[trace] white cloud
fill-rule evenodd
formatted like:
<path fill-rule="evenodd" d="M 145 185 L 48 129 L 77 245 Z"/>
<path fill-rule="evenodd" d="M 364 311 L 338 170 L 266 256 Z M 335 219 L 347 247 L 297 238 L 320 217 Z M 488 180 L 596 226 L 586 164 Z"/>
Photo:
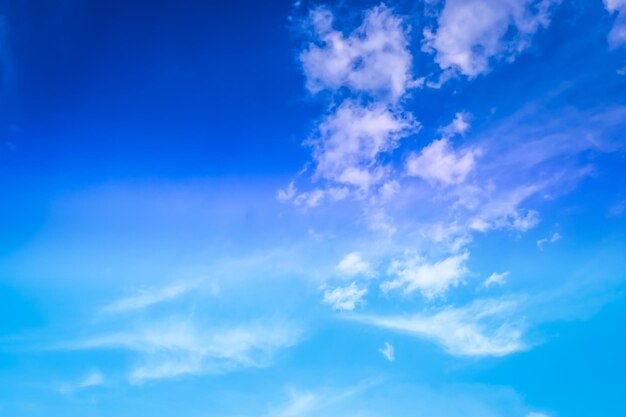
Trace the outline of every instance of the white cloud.
<path fill-rule="evenodd" d="M 469 130 L 471 126 L 469 122 L 472 117 L 470 113 L 464 112 L 457 112 L 452 122 L 448 125 L 442 128 L 441 131 L 445 137 L 450 137 L 457 134 L 463 135 Z"/>
<path fill-rule="evenodd" d="M 317 416 L 323 415 L 327 416 L 346 415 L 345 411 L 336 413 L 336 407 L 342 405 L 346 400 L 367 390 L 378 383 L 376 380 L 365 380 L 354 386 L 340 389 L 329 387 L 325 387 L 319 388 L 313 391 L 304 391 L 289 389 L 289 398 L 285 403 L 280 406 L 271 408 L 265 415 L 268 417 L 294 417 Z"/>
<path fill-rule="evenodd" d="M 277 190 L 277 197 L 279 201 L 287 201 L 291 200 L 295 197 L 297 190 L 293 181 L 291 181 L 286 188 Z"/>
<path fill-rule="evenodd" d="M 392 345 L 386 341 L 383 347 L 379 349 L 379 351 L 389 362 L 393 362 L 395 359 L 395 354 L 393 345 Z"/>
<path fill-rule="evenodd" d="M 352 100 L 346 100 L 320 124 L 318 136 L 308 142 L 313 148 L 313 158 L 316 164 L 315 176 L 346 186 L 350 186 L 365 190 L 383 181 L 387 176 L 389 169 L 378 160 L 381 154 L 393 151 L 398 145 L 400 139 L 416 130 L 417 124 L 410 115 L 392 110 L 385 106 L 374 104 L 363 106 Z"/>
<path fill-rule="evenodd" d="M 336 268 L 342 275 L 349 276 L 361 275 L 370 276 L 374 274 L 369 263 L 363 259 L 361 253 L 354 251 L 356 252 L 351 252 L 345 255 L 337 265 Z"/>
<path fill-rule="evenodd" d="M 103 308 L 104 312 L 116 313 L 142 309 L 149 307 L 153 305 L 175 299 L 187 293 L 197 287 L 197 284 L 186 282 L 177 282 L 161 288 L 155 289 L 144 289 L 139 294 L 117 300 L 108 305 Z"/>
<path fill-rule="evenodd" d="M 431 315 L 396 316 L 352 315 L 351 319 L 370 325 L 406 333 L 430 340 L 442 346 L 448 354 L 459 356 L 503 356 L 523 350 L 527 347 L 522 340 L 522 330 L 520 325 L 506 321 L 515 309 L 517 303 L 507 300 L 490 299 L 476 301 L 468 306 L 459 308 L 449 307 Z"/>
<path fill-rule="evenodd" d="M 537 412 L 531 412 L 527 414 L 526 417 L 549 417 L 548 415 L 543 413 Z"/>
<path fill-rule="evenodd" d="M 292 392 L 288 403 L 270 413 L 269 416 L 274 417 L 299 417 L 307 415 L 311 412 L 318 406 L 320 399 L 316 394 L 309 392 Z"/>
<path fill-rule="evenodd" d="M 626 43 L 626 0 L 604 0 L 604 4 L 607 11 L 617 15 L 613 26 L 608 36 L 609 43 L 612 47 L 616 47 Z"/>
<path fill-rule="evenodd" d="M 262 367 L 270 364 L 272 355 L 276 350 L 292 346 L 298 342 L 301 334 L 300 329 L 288 323 L 282 322 L 263 323 L 259 322 L 219 329 L 201 327 L 188 319 L 160 321 L 126 331 L 104 334 L 66 345 L 61 348 L 75 350 L 98 349 L 125 349 L 138 353 L 142 360 L 130 373 L 131 381 L 137 383 L 152 379 L 171 378 L 187 374 L 222 373 L 241 367 Z"/>
<path fill-rule="evenodd" d="M 459 202 L 475 212 L 468 223 L 470 229 L 483 233 L 493 229 L 508 228 L 523 232 L 527 231 L 535 227 L 541 221 L 538 211 L 521 209 L 520 206 L 525 200 L 534 195 L 546 187 L 548 183 L 543 183 L 525 185 L 499 190 L 495 189 L 489 190 L 485 187 L 488 191 L 466 188 L 467 195 L 459 195 Z"/>
<path fill-rule="evenodd" d="M 99 386 L 104 383 L 104 377 L 100 372 L 96 370 L 89 373 L 85 377 L 78 381 L 73 383 L 69 383 L 63 384 L 59 387 L 59 391 L 65 394 L 88 388 Z"/>
<path fill-rule="evenodd" d="M 506 281 L 506 279 L 509 275 L 509 272 L 497 273 L 493 272 L 483 283 L 484 288 L 488 288 L 495 285 L 500 286 L 504 285 Z"/>
<path fill-rule="evenodd" d="M 438 19 L 436 29 L 425 28 L 424 49 L 436 51 L 435 60 L 443 70 L 453 69 L 471 78 L 490 70 L 492 59 L 512 59 L 529 45 L 533 35 L 541 27 L 545 27 L 549 24 L 551 8 L 558 0 L 447 0 Z"/>
<path fill-rule="evenodd" d="M 554 243 L 560 240 L 562 237 L 558 232 L 554 232 L 549 238 L 544 238 L 537 240 L 537 247 L 541 250 L 543 250 L 544 246 L 549 243 Z"/>
<path fill-rule="evenodd" d="M 354 92 L 365 92 L 381 98 L 386 97 L 394 101 L 401 97 L 409 87 L 414 84 L 411 78 L 411 67 L 412 57 L 408 49 L 408 40 L 400 18 L 396 17 L 388 7 L 381 5 L 371 9 L 366 13 L 363 23 L 354 32 L 347 36 L 333 28 L 333 15 L 327 8 L 317 8 L 311 12 L 309 21 L 314 33 L 315 43 L 311 43 L 300 57 L 307 80 L 307 87 L 311 92 L 316 93 L 322 90 L 336 90 L 346 86 Z"/>
<path fill-rule="evenodd" d="M 462 183 L 474 167 L 476 158 L 481 155 L 481 151 L 477 149 L 471 149 L 457 152 L 453 149 L 448 140 L 444 139 L 436 140 L 421 150 L 419 154 L 413 153 L 408 156 L 406 163 L 406 174 L 409 176 L 414 176 L 429 180 L 433 180 L 441 182 L 445 184 L 457 184 Z"/>
<path fill-rule="evenodd" d="M 462 281 L 463 276 L 468 272 L 465 263 L 469 258 L 469 253 L 465 252 L 447 258 L 434 263 L 429 263 L 419 256 L 412 256 L 402 260 L 394 260 L 389 269 L 389 274 L 396 275 L 398 278 L 386 281 L 381 284 L 381 288 L 385 293 L 399 288 L 403 288 L 403 294 L 410 294 L 416 291 L 420 291 L 423 296 L 428 299 L 432 299 L 443 295 L 449 288 L 458 286 Z"/>
<path fill-rule="evenodd" d="M 354 310 L 357 304 L 360 303 L 367 292 L 367 288 L 361 288 L 357 286 L 356 282 L 352 282 L 349 286 L 343 287 L 337 287 L 331 290 L 326 290 L 324 293 L 323 302 L 332 306 L 334 310 L 350 311 Z"/>

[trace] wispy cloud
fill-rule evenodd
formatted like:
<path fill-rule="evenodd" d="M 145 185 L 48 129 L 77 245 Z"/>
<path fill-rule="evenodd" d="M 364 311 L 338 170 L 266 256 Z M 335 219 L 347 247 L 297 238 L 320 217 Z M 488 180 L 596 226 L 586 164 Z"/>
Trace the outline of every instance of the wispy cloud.
<path fill-rule="evenodd" d="M 71 383 L 64 383 L 59 386 L 59 392 L 67 394 L 89 388 L 103 385 L 105 381 L 104 376 L 98 371 L 96 370 L 91 372 L 81 379 L 75 382 Z"/>
<path fill-rule="evenodd" d="M 138 294 L 117 300 L 104 307 L 103 311 L 109 313 L 117 313 L 144 309 L 153 305 L 173 300 L 186 294 L 194 289 L 198 288 L 199 284 L 190 282 L 176 282 L 160 288 L 145 289 L 141 290 Z"/>
<path fill-rule="evenodd" d="M 382 348 L 378 349 L 382 356 L 390 362 L 392 362 L 395 360 L 395 356 L 394 347 L 389 342 L 385 342 L 384 346 Z"/>
<path fill-rule="evenodd" d="M 328 412 L 332 415 L 336 415 L 333 411 L 334 406 L 340 405 L 347 399 L 367 391 L 378 384 L 378 380 L 371 379 L 362 381 L 356 385 L 342 388 L 341 389 L 328 387 L 319 388 L 312 390 L 298 390 L 290 389 L 288 394 L 289 398 L 285 403 L 277 407 L 272 407 L 266 415 L 268 417 L 300 417 L 324 415 Z"/>
<path fill-rule="evenodd" d="M 561 240 L 562 236 L 557 232 L 555 232 L 549 237 L 543 238 L 536 241 L 537 247 L 541 250 L 543 250 L 545 245 L 550 243 L 554 243 L 560 240 Z"/>
<path fill-rule="evenodd" d="M 509 272 L 497 273 L 493 272 L 483 283 L 483 287 L 488 288 L 494 286 L 501 286 L 505 284 L 506 280 L 506 279 L 509 275 Z"/>
<path fill-rule="evenodd" d="M 613 47 L 617 47 L 626 43 L 626 3 L 622 0 L 604 0 L 604 4 L 607 11 L 616 15 L 614 24 L 608 36 L 609 43 Z"/>
<path fill-rule="evenodd" d="M 130 373 L 131 382 L 140 383 L 147 380 L 169 378 L 188 374 L 223 373 L 241 367 L 262 367 L 270 364 L 273 352 L 292 346 L 300 340 L 303 331 L 298 327 L 285 321 L 259 322 L 220 328 L 204 327 L 188 319 L 171 319 L 147 324 L 119 332 L 100 334 L 59 347 L 71 350 L 115 349 L 129 350 L 138 354 L 142 362 L 135 366 Z"/>
<path fill-rule="evenodd" d="M 524 327 L 521 322 L 513 319 L 513 314 L 517 306 L 516 301 L 509 299 L 482 299 L 463 307 L 447 307 L 433 314 L 419 314 L 407 316 L 357 315 L 348 316 L 349 319 L 373 326 L 409 334 L 432 341 L 442 346 L 447 353 L 457 356 L 470 356 L 474 357 L 495 356 L 503 356 L 524 350 L 528 347 L 522 340 Z"/>

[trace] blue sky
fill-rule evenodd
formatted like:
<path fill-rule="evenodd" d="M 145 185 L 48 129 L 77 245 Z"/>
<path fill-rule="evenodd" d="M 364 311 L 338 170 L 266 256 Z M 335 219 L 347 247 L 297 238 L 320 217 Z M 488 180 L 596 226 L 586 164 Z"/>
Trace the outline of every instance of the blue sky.
<path fill-rule="evenodd" d="M 626 415 L 626 338 L 623 331 L 626 315 L 626 5 L 623 0 L 466 0 L 298 2 L 110 2 L 71 0 L 61 4 L 6 1 L 0 10 L 0 407 L 0 416 L 33 416 L 346 417 L 574 417 Z"/>

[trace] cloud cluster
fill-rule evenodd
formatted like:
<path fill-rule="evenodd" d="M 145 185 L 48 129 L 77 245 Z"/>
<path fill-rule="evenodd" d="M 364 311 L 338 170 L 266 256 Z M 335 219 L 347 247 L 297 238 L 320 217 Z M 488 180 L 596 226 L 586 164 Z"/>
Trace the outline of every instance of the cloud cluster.
<path fill-rule="evenodd" d="M 437 20 L 436 28 L 428 27 L 424 30 L 424 50 L 435 52 L 435 62 L 444 70 L 456 71 L 469 77 L 475 77 L 490 70 L 492 60 L 514 59 L 518 54 L 529 46 L 532 37 L 538 29 L 549 25 L 551 8 L 558 0 L 447 0 Z"/>
<path fill-rule="evenodd" d="M 414 130 L 416 123 L 409 114 L 394 110 L 381 104 L 361 105 L 355 100 L 346 100 L 320 124 L 318 135 L 309 142 L 313 149 L 313 159 L 315 163 L 315 176 L 342 185 L 354 187 L 362 191 L 367 191 L 373 186 L 383 181 L 388 177 L 390 168 L 381 163 L 380 156 L 394 150 L 398 145 L 399 140 Z"/>
<path fill-rule="evenodd" d="M 362 288 L 358 286 L 356 282 L 352 282 L 351 284 L 345 287 L 337 287 L 333 289 L 327 289 L 324 293 L 323 302 L 331 305 L 333 309 L 343 311 L 350 311 L 354 310 L 357 304 L 362 302 L 363 298 L 367 292 L 367 288 Z"/>
<path fill-rule="evenodd" d="M 301 53 L 300 57 L 307 80 L 307 87 L 313 94 L 324 90 L 334 91 L 344 88 L 377 96 L 383 96 L 393 101 L 397 101 L 414 82 L 411 77 L 412 57 L 408 49 L 408 40 L 402 20 L 392 14 L 388 7 L 381 5 L 368 11 L 361 25 L 347 36 L 333 27 L 334 17 L 332 11 L 321 7 L 313 10 L 310 15 L 309 24 L 312 29 L 313 42 Z"/>
<path fill-rule="evenodd" d="M 305 24 L 311 40 L 299 56 L 310 93 L 329 92 L 333 97 L 329 110 L 305 144 L 312 148 L 313 178 L 319 185 L 313 190 L 298 192 L 294 184 L 278 192 L 278 199 L 299 205 L 312 207 L 327 201 L 342 200 L 350 196 L 362 199 L 376 192 L 390 189 L 394 169 L 386 160 L 398 146 L 402 139 L 418 131 L 420 126 L 411 113 L 404 110 L 400 102 L 410 89 L 418 85 L 412 75 L 412 56 L 408 47 L 407 29 L 401 18 L 396 16 L 389 7 L 382 4 L 365 12 L 361 25 L 348 34 L 334 28 L 335 16 L 329 9 L 320 7 L 311 11 Z M 348 94 L 338 94 L 344 90 Z"/>
<path fill-rule="evenodd" d="M 381 285 L 381 289 L 385 292 L 400 289 L 406 295 L 419 291 L 427 299 L 432 299 L 442 295 L 451 287 L 458 286 L 462 281 L 463 276 L 468 272 L 465 263 L 469 258 L 469 252 L 464 252 L 433 263 L 428 262 L 420 256 L 411 256 L 406 259 L 392 261 L 389 271 L 389 275 L 398 277 L 394 279 L 385 281 Z"/>
<path fill-rule="evenodd" d="M 407 25 L 384 4 L 365 11 L 362 22 L 355 30 L 342 30 L 335 15 L 327 8 L 313 9 L 306 24 L 313 36 L 300 55 L 308 90 L 314 95 L 324 91 L 331 104 L 305 144 L 312 149 L 310 169 L 313 189 L 299 191 L 293 182 L 277 193 L 280 200 L 311 207 L 338 200 L 349 200 L 359 209 L 359 225 L 365 225 L 372 239 L 365 261 L 359 252 L 348 253 L 336 268 L 338 275 L 352 279 L 352 283 L 324 287 L 322 301 L 338 311 L 352 311 L 365 304 L 365 297 L 378 289 L 388 297 L 420 295 L 429 307 L 444 302 L 452 289 L 470 282 L 469 245 L 477 236 L 504 229 L 518 236 L 538 225 L 542 216 L 533 204 L 562 193 L 565 187 L 590 174 L 591 168 L 572 163 L 584 152 L 617 149 L 610 141 L 625 109 L 617 108 L 583 114 L 568 110 L 545 117 L 546 102 L 533 102 L 480 130 L 472 127 L 474 115 L 466 111 L 456 111 L 446 124 L 433 127 L 434 136 L 423 142 L 413 141 L 422 126 L 409 110 L 407 97 L 423 84 L 414 80 Z M 427 2 L 427 25 L 422 49 L 431 53 L 442 71 L 441 80 L 461 74 L 466 82 L 490 71 L 497 61 L 512 61 L 529 46 L 534 35 L 550 23 L 551 15 L 559 0 L 451 0 Z M 495 325 L 497 315 L 516 311 L 507 303 L 499 304 L 478 302 L 462 309 L 450 306 L 434 314 L 390 318 L 377 317 L 379 327 L 402 329 L 439 342 L 447 352 L 460 355 L 505 355 L 525 348 L 522 338 L 523 326 Z M 509 272 L 495 273 L 476 285 L 478 289 L 504 285 Z M 606 9 L 619 11 L 623 3 L 608 0 Z M 372 264 L 381 268 L 373 274 Z"/>

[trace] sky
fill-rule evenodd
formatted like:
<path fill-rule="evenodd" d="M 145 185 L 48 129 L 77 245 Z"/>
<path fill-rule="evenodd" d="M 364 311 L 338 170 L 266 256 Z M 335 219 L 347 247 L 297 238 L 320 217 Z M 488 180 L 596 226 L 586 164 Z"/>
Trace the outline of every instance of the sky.
<path fill-rule="evenodd" d="M 1 1 L 0 6 L 0 416 L 327 417 L 621 417 L 626 415 L 626 335 L 626 0 L 447 0 L 210 2 L 191 0 L 147 2 L 72 0 L 61 2 Z"/>

